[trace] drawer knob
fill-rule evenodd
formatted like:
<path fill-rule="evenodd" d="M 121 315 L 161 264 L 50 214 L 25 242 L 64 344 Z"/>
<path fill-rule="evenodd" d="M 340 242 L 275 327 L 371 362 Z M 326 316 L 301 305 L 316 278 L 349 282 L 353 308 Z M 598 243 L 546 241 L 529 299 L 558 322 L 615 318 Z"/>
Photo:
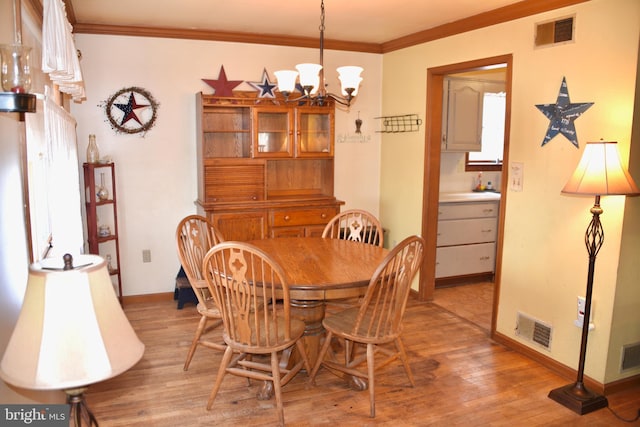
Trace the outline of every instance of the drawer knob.
<path fill-rule="evenodd" d="M 290 216 L 289 215 L 285 215 L 284 218 L 285 221 L 289 221 L 290 220 Z"/>
<path fill-rule="evenodd" d="M 326 219 L 327 217 L 326 213 L 322 213 L 321 216 L 322 219 Z"/>
<path fill-rule="evenodd" d="M 252 195 L 252 200 L 256 201 L 257 200 L 257 196 L 255 194 L 253 197 Z"/>

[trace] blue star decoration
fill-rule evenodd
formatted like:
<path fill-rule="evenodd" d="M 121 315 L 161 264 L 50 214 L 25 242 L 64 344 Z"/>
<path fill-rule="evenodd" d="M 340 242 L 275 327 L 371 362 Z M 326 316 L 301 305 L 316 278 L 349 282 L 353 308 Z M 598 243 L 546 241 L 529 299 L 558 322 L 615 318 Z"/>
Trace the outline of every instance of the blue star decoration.
<path fill-rule="evenodd" d="M 221 66 L 220 72 L 217 80 L 209 79 L 201 79 L 215 90 L 214 95 L 222 97 L 233 97 L 233 89 L 239 85 L 244 82 L 243 80 L 233 81 L 228 80 L 223 66 Z"/>
<path fill-rule="evenodd" d="M 565 77 L 563 77 L 556 103 L 554 104 L 539 104 L 535 106 L 550 120 L 546 135 L 541 145 L 544 146 L 559 133 L 563 134 L 577 149 L 579 146 L 574 121 L 595 103 L 591 102 L 585 103 L 571 103 Z"/>
<path fill-rule="evenodd" d="M 129 98 L 128 103 L 124 104 L 114 103 L 114 105 L 124 113 L 121 121 L 119 126 L 122 126 L 130 120 L 135 120 L 138 124 L 142 125 L 142 123 L 136 114 L 135 110 L 142 108 L 150 107 L 150 104 L 137 104 L 133 92 L 131 92 Z"/>
<path fill-rule="evenodd" d="M 263 69 L 262 80 L 257 82 L 246 82 L 261 93 L 257 96 L 260 98 L 275 98 L 275 94 L 274 91 L 277 86 L 278 85 L 270 82 L 268 73 L 266 69 Z"/>

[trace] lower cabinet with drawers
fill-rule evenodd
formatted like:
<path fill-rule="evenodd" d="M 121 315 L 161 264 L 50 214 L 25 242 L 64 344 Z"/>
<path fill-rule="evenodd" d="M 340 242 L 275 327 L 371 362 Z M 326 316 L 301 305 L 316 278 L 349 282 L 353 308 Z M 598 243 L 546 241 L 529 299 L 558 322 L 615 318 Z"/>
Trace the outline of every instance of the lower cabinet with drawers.
<path fill-rule="evenodd" d="M 200 212 L 205 215 L 215 224 L 226 240 L 232 240 L 247 241 L 267 238 L 288 237 L 320 237 L 326 225 L 332 217 L 339 213 L 342 202 L 337 200 L 315 201 L 293 201 L 285 203 L 255 202 L 247 204 L 235 204 L 210 206 Z"/>
<path fill-rule="evenodd" d="M 441 284 L 467 280 L 474 276 L 493 275 L 495 271 L 495 261 L 498 220 L 499 200 L 489 200 L 487 201 L 471 201 L 441 202 L 439 206 L 436 258 L 436 285 Z"/>

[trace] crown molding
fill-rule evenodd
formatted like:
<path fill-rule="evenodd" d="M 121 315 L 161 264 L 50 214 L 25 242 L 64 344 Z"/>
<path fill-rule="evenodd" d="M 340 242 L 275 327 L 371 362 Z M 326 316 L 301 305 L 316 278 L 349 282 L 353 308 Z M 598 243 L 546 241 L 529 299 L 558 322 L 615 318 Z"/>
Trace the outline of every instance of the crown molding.
<path fill-rule="evenodd" d="M 517 3 L 402 37 L 379 44 L 326 39 L 323 44 L 326 49 L 382 54 L 431 41 L 537 14 L 585 2 L 591 0 L 524 0 Z M 77 22 L 73 11 L 72 0 L 64 0 L 67 7 L 67 15 L 75 33 L 166 38 L 201 40 L 302 47 L 317 48 L 319 43 L 318 38 L 288 36 L 282 35 L 202 30 L 160 27 L 124 26 L 85 23 Z M 39 0 L 28 0 L 33 3 Z"/>
<path fill-rule="evenodd" d="M 591 0 L 524 0 L 524 1 L 473 16 L 416 33 L 390 41 L 382 43 L 382 53 L 386 53 L 447 37 L 529 16 L 589 1 Z"/>

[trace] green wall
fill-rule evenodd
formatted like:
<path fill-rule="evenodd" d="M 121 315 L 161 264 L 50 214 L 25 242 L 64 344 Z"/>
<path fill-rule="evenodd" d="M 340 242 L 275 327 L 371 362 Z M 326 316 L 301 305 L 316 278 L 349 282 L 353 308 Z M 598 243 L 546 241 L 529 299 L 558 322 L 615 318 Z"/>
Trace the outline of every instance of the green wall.
<path fill-rule="evenodd" d="M 513 55 L 512 99 L 509 161 L 524 163 L 524 190 L 506 192 L 505 228 L 498 313 L 496 331 L 572 368 L 577 369 L 581 330 L 574 325 L 577 296 L 584 296 L 588 258 L 583 240 L 594 198 L 561 195 L 560 191 L 577 164 L 586 142 L 602 139 L 617 141 L 623 160 L 628 161 L 630 154 L 640 26 L 640 2 L 633 0 L 593 0 L 588 2 L 458 35 L 385 54 L 383 60 L 383 115 L 417 113 L 424 121 L 426 112 L 426 75 L 429 68 L 502 55 Z M 640 373 L 640 369 L 620 373 L 619 365 L 621 345 L 640 342 L 640 291 L 637 262 L 640 252 L 638 222 L 639 217 L 638 198 L 603 197 L 603 224 L 607 238 L 596 263 L 592 317 L 595 328 L 590 334 L 585 375 L 603 384 Z M 390 231 L 389 241 L 400 241 L 405 235 L 421 233 L 425 130 L 423 126 L 419 132 L 385 135 L 382 141 L 380 217 Z M 566 77 L 571 102 L 595 102 L 575 123 L 580 145 L 579 150 L 561 135 L 541 146 L 549 121 L 535 108 L 536 104 L 555 103 L 562 78 Z M 554 47 L 534 48 L 534 24 L 575 15 L 575 41 Z M 514 332 L 518 310 L 553 326 L 551 350 L 543 349 L 520 339 Z M 508 179 L 508 164 L 503 177 Z M 623 223 L 626 237 L 622 241 Z M 633 153 L 638 154 L 637 141 Z"/>

